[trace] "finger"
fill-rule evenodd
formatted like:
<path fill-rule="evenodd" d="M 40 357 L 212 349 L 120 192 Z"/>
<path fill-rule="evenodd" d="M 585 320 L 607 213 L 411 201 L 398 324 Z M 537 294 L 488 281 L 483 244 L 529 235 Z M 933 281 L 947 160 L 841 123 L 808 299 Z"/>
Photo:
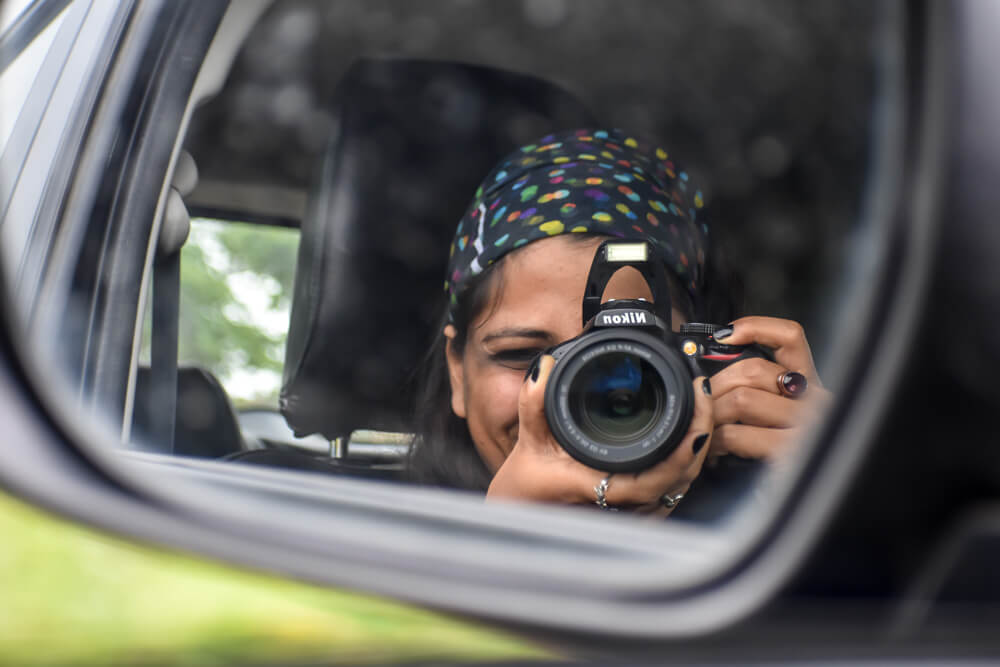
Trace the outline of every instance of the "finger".
<path fill-rule="evenodd" d="M 690 487 L 690 484 L 678 490 L 669 493 L 678 501 L 673 505 L 668 505 L 663 502 L 662 496 L 650 502 L 635 508 L 634 513 L 645 517 L 654 518 L 664 518 L 670 515 L 677 507 L 687 494 Z"/>
<path fill-rule="evenodd" d="M 682 444 L 682 451 L 688 451 L 687 440 L 691 441 L 690 450 L 693 456 L 693 460 L 689 460 L 688 466 L 697 465 L 699 469 L 707 454 L 715 422 L 714 415 L 714 402 L 712 398 L 710 381 L 704 377 L 697 377 L 693 382 L 695 401 L 693 417 L 685 440 Z M 705 434 L 709 437 L 702 439 Z"/>
<path fill-rule="evenodd" d="M 550 355 L 541 355 L 529 371 L 521 388 L 518 400 L 518 442 L 532 443 L 536 445 L 547 442 L 552 438 L 545 414 L 544 407 L 545 388 L 555 362 L 554 358 Z"/>
<path fill-rule="evenodd" d="M 756 343 L 772 349 L 777 363 L 788 369 L 802 373 L 811 380 L 818 382 L 818 377 L 811 352 L 803 329 L 799 323 L 792 320 L 759 316 L 751 316 L 738 319 L 731 323 L 732 335 L 717 340 L 726 344 L 741 345 Z"/>
<path fill-rule="evenodd" d="M 662 462 L 638 474 L 644 483 L 652 486 L 659 491 L 658 496 L 663 493 L 677 490 L 663 484 L 661 475 L 669 478 L 672 468 L 690 472 L 692 468 L 699 468 L 707 453 L 715 421 L 713 397 L 705 390 L 706 378 L 699 376 L 693 381 L 694 405 L 692 418 L 686 434 L 676 449 Z M 697 475 L 697 470 L 694 470 L 688 481 Z"/>
<path fill-rule="evenodd" d="M 750 358 L 731 364 L 711 377 L 711 383 L 713 396 L 716 401 L 731 391 L 739 387 L 748 387 L 762 390 L 781 396 L 777 378 L 786 372 L 786 368 L 778 364 L 762 358 Z"/>
<path fill-rule="evenodd" d="M 717 425 L 738 423 L 755 426 L 778 428 L 787 428 L 801 425 L 805 420 L 806 409 L 802 402 L 779 396 L 766 391 L 750 387 L 740 386 L 715 399 L 714 416 Z"/>
<path fill-rule="evenodd" d="M 705 378 L 700 376 L 693 381 L 694 397 L 693 415 L 687 432 L 681 442 L 667 458 L 651 467 L 632 474 L 619 474 L 614 476 L 614 484 L 610 485 L 607 497 L 610 504 L 643 505 L 659 501 L 664 493 L 674 494 L 684 491 L 698 474 L 708 452 L 713 428 L 713 403 L 710 396 L 703 390 Z"/>
<path fill-rule="evenodd" d="M 737 424 L 726 424 L 716 427 L 713 435 L 711 456 L 731 454 L 745 458 L 775 460 L 787 454 L 803 436 L 803 429 L 779 429 Z"/>

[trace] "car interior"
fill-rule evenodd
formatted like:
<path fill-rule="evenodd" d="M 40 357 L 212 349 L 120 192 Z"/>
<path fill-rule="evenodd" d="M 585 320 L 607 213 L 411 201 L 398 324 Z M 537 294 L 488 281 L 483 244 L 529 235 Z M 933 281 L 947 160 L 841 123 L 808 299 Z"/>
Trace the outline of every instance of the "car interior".
<path fill-rule="evenodd" d="M 356 55 L 331 89 L 309 92 L 315 98 L 309 150 L 283 151 L 288 135 L 241 143 L 233 119 L 254 112 L 253 56 L 246 53 L 264 28 L 290 19 L 263 3 L 219 28 L 202 77 L 214 80 L 214 90 L 190 101 L 190 118 L 176 148 L 175 166 L 148 303 L 149 359 L 134 364 L 132 431 L 135 450 L 398 479 L 406 449 L 415 377 L 441 316 L 440 284 L 448 240 L 482 174 L 510 150 L 550 131 L 599 123 L 598 115 L 576 96 L 552 80 L 490 66 L 423 57 Z M 181 280 L 177 259 L 194 218 L 298 230 L 298 248 L 278 404 L 236 404 L 212 369 L 176 357 Z M 271 437 L 261 437 L 251 430 L 267 418 Z M 326 439 L 329 448 L 306 444 L 306 437 Z M 254 411 L 256 421 L 240 423 L 242 411 Z"/>
<path fill-rule="evenodd" d="M 416 364 L 425 354 L 440 316 L 442 268 L 455 221 L 460 218 L 482 173 L 510 150 L 554 129 L 592 125 L 594 118 L 579 101 L 553 84 L 526 75 L 456 63 L 386 58 L 358 60 L 332 94 L 329 109 L 336 122 L 307 193 L 301 232 L 280 407 L 297 437 L 318 433 L 330 440 L 345 440 L 357 430 L 407 433 L 413 393 L 399 388 L 411 386 Z M 159 448 L 175 454 L 331 470 L 334 464 L 306 451 L 251 449 L 241 435 L 236 413 L 221 384 L 204 368 L 184 368 L 177 372 L 177 423 L 172 450 L 161 442 Z M 150 370 L 142 368 L 137 382 L 135 433 L 150 433 L 148 414 L 151 406 L 163 406 Z M 185 405 L 207 406 L 206 400 L 218 407 L 209 426 Z M 192 216 L 209 213 L 194 186 L 188 208 Z M 356 443 L 340 456 L 366 458 L 363 443 Z M 188 144 L 184 147 L 195 165 L 204 149 Z M 247 217 L 235 200 L 224 213 Z M 210 213 L 220 216 L 220 203 Z"/>

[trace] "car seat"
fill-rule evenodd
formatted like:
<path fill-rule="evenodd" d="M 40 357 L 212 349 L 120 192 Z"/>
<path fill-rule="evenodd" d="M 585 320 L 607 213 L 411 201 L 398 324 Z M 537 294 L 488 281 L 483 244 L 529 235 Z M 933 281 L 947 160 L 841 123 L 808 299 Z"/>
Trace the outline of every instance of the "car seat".
<path fill-rule="evenodd" d="M 139 449 L 161 453 L 172 453 L 176 455 L 209 458 L 217 458 L 243 451 L 246 447 L 234 409 L 223 387 L 212 373 L 202 368 L 192 366 L 177 368 L 176 418 L 173 444 L 159 442 L 153 432 L 153 415 L 167 403 L 153 386 L 150 367 L 139 367 L 137 374 L 132 440 Z"/>
<path fill-rule="evenodd" d="M 594 118 L 581 102 L 556 85 L 533 77 L 481 66 L 420 60 L 364 59 L 352 66 L 331 96 L 336 126 L 317 172 L 302 227 L 280 403 L 282 413 L 298 437 L 318 432 L 331 440 L 347 436 L 357 428 L 409 432 L 412 401 L 408 381 L 430 345 L 442 311 L 444 270 L 454 230 L 480 181 L 505 154 L 549 132 L 594 125 Z"/>

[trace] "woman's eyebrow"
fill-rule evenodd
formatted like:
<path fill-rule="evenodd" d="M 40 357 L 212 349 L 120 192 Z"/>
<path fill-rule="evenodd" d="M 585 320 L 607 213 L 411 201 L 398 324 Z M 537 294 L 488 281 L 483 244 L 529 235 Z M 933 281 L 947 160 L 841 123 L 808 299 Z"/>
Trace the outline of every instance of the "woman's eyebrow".
<path fill-rule="evenodd" d="M 492 332 L 483 337 L 482 342 L 487 343 L 500 338 L 510 338 L 514 337 L 523 338 L 536 338 L 548 341 L 552 338 L 549 333 L 543 330 L 525 328 L 509 327 Z"/>

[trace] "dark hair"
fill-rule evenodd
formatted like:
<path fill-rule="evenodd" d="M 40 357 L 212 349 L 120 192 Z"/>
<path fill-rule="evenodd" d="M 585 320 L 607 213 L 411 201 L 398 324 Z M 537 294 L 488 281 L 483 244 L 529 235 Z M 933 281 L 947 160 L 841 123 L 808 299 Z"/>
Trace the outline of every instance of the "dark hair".
<path fill-rule="evenodd" d="M 445 326 L 451 323 L 457 332 L 451 342 L 453 353 L 463 355 L 470 327 L 492 300 L 495 306 L 503 289 L 503 266 L 508 254 L 470 281 L 466 289 L 457 296 L 457 301 L 449 316 L 446 303 L 432 345 L 418 368 L 415 383 L 417 387 L 414 424 L 415 434 L 409 451 L 407 468 L 409 479 L 416 483 L 462 489 L 484 491 L 488 488 L 492 477 L 475 448 L 465 420 L 456 416 L 451 409 L 451 387 L 447 365 Z M 699 316 L 713 318 L 720 323 L 729 322 L 735 315 L 740 292 L 734 281 L 734 274 L 709 261 L 708 288 L 702 292 L 706 300 Z M 672 301 L 680 306 L 689 320 L 693 315 L 689 296 L 668 271 Z M 580 241 L 592 240 L 597 234 L 568 234 L 569 238 Z"/>
<path fill-rule="evenodd" d="M 447 360 L 447 338 L 443 331 L 449 323 L 455 327 L 456 333 L 451 343 L 453 351 L 460 356 L 464 351 L 470 325 L 487 305 L 491 297 L 502 289 L 502 259 L 469 282 L 467 289 L 460 294 L 450 316 L 446 304 L 431 346 L 418 369 L 415 417 L 415 435 L 409 450 L 407 471 L 410 480 L 417 483 L 463 489 L 485 491 L 491 480 L 491 475 L 476 450 L 465 420 L 456 416 L 451 407 L 451 389 Z"/>

